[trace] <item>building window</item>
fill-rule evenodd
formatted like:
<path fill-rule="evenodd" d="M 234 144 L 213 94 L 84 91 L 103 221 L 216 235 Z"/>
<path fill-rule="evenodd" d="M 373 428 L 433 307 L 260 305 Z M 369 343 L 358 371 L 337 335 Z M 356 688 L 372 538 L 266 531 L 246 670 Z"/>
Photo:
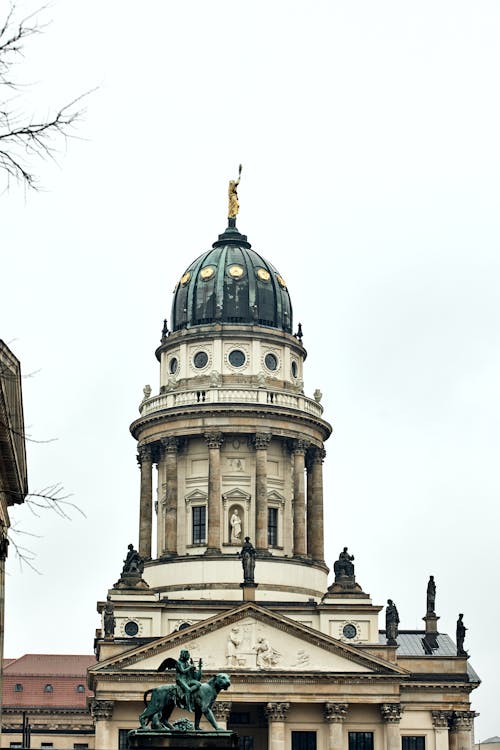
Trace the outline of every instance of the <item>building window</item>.
<path fill-rule="evenodd" d="M 239 735 L 239 743 L 238 750 L 254 750 L 254 738 L 251 736 L 243 736 Z"/>
<path fill-rule="evenodd" d="M 53 748 L 53 746 L 54 746 L 52 742 L 48 743 L 46 742 L 42 742 L 41 744 L 41 748 Z"/>
<path fill-rule="evenodd" d="M 22 748 L 23 746 L 22 742 L 17 741 L 19 742 L 13 741 L 15 742 L 10 742 L 9 747 L 12 748 Z"/>
<path fill-rule="evenodd" d="M 316 732 L 308 731 L 292 731 L 292 750 L 316 750 Z"/>
<path fill-rule="evenodd" d="M 278 546 L 278 508 L 268 508 L 268 546 L 273 547 Z"/>
<path fill-rule="evenodd" d="M 23 685 L 19 683 L 18 682 L 15 686 L 14 691 L 17 692 L 22 692 L 23 690 Z"/>
<path fill-rule="evenodd" d="M 44 692 L 48 693 L 52 693 L 53 692 L 53 688 L 52 684 L 46 684 L 44 688 Z"/>
<path fill-rule="evenodd" d="M 80 693 L 84 693 L 85 691 L 85 686 L 82 684 L 78 684 L 76 687 L 76 692 Z"/>
<path fill-rule="evenodd" d="M 233 725 L 237 725 L 250 724 L 250 712 L 232 712 L 230 715 L 229 723 Z"/>
<path fill-rule="evenodd" d="M 425 750 L 425 736 L 401 736 L 402 744 L 402 750 Z"/>
<path fill-rule="evenodd" d="M 88 743 L 74 743 L 73 746 L 73 750 L 87 750 L 89 746 L 88 747 Z"/>
<path fill-rule="evenodd" d="M 201 545 L 206 543 L 206 506 L 193 506 L 192 511 L 192 541 L 193 545 Z"/>
<path fill-rule="evenodd" d="M 129 750 L 128 736 L 129 730 L 127 729 L 119 729 L 118 744 L 118 750 Z"/>
<path fill-rule="evenodd" d="M 373 750 L 373 732 L 349 732 L 349 750 Z"/>

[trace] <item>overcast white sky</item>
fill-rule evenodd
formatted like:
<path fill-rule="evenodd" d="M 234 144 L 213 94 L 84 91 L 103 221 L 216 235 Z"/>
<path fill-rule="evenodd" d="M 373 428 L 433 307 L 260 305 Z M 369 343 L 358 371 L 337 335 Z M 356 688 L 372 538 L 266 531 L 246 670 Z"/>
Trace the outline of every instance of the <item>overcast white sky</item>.
<path fill-rule="evenodd" d="M 499 542 L 499 384 L 500 5 L 488 0 L 273 2 L 58 0 L 47 13 L 54 23 L 30 44 L 18 76 L 37 85 L 23 93 L 28 111 L 45 113 L 97 84 L 100 88 L 88 100 L 88 115 L 57 165 L 39 165 L 45 192 L 26 195 L 14 186 L 2 195 L 2 240 L 0 334 L 21 360 L 25 372 L 41 371 L 24 382 L 26 424 L 34 439 L 58 438 L 53 444 L 28 444 L 30 489 L 61 481 L 87 515 L 66 522 L 49 513 L 34 518 L 26 506 L 13 511 L 13 520 L 41 537 L 21 540 L 35 551 L 41 575 L 20 568 L 11 554 L 7 589 L 6 656 L 37 652 L 91 653 L 97 619 L 95 604 L 118 577 L 128 542 L 137 542 L 139 475 L 128 425 L 135 418 L 145 382 L 158 389 L 158 369 L 154 354 L 175 283 L 192 259 L 210 246 L 225 226 L 227 182 L 243 162 L 238 226 L 286 278 L 307 351 L 306 394 L 322 388 L 326 417 L 335 425 L 325 465 L 327 556 L 330 565 L 344 544 L 355 554 L 357 579 L 380 605 L 390 596 L 398 604 L 402 628 L 422 627 L 428 575 L 435 574 L 440 629 L 454 636 L 457 612 L 464 612 L 471 661 L 484 682 L 471 701 L 481 715 L 476 724 L 477 740 L 500 733 Z"/>

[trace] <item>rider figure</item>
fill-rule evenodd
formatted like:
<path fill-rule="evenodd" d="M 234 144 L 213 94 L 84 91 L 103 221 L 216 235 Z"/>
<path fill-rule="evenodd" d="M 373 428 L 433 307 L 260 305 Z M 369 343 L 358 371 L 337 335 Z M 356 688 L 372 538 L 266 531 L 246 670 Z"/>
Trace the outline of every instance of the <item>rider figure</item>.
<path fill-rule="evenodd" d="M 193 713 L 194 710 L 192 702 L 192 693 L 200 687 L 202 661 L 200 658 L 198 668 L 196 668 L 191 658 L 188 650 L 182 649 L 180 655 L 179 659 L 176 663 L 176 682 L 178 694 L 181 703 L 185 702 L 185 709 Z"/>

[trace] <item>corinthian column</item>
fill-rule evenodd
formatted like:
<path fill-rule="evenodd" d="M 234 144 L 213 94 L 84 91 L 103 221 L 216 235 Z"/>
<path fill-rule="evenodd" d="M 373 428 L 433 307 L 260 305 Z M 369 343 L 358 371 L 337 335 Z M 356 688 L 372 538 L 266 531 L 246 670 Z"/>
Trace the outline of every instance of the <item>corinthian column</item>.
<path fill-rule="evenodd" d="M 137 460 L 140 466 L 141 475 L 140 482 L 140 508 L 139 531 L 139 553 L 141 557 L 147 559 L 151 557 L 152 517 L 152 445 L 144 445 L 139 447 L 137 456 Z"/>
<path fill-rule="evenodd" d="M 95 736 L 96 746 L 100 748 L 111 748 L 115 746 L 116 741 L 111 730 L 111 721 L 113 713 L 114 704 L 114 700 L 104 700 L 92 699 L 90 703 L 90 712 L 95 723 Z"/>
<path fill-rule="evenodd" d="M 221 432 L 213 432 L 204 434 L 208 445 L 209 456 L 208 497 L 208 529 L 207 552 L 208 554 L 220 552 L 221 526 L 221 481 L 220 458 L 220 449 L 223 442 L 223 436 Z"/>
<path fill-rule="evenodd" d="M 254 440 L 256 455 L 256 543 L 256 549 L 262 552 L 268 550 L 267 528 L 268 524 L 267 511 L 267 449 L 271 439 L 271 434 L 267 433 L 256 433 Z"/>
<path fill-rule="evenodd" d="M 293 506 L 293 552 L 294 556 L 306 556 L 305 518 L 305 484 L 304 480 L 305 460 L 305 454 L 309 444 L 305 441 L 301 440 L 295 440 L 292 447 L 293 463 L 293 485 L 294 489 Z"/>
<path fill-rule="evenodd" d="M 216 720 L 219 725 L 222 729 L 227 729 L 227 722 L 231 713 L 232 703 L 231 701 L 221 701 L 217 700 L 212 706 L 212 710 Z"/>
<path fill-rule="evenodd" d="M 432 712 L 432 719 L 435 736 L 435 750 L 449 750 L 448 736 L 449 722 L 452 715 L 451 711 L 436 710 Z"/>
<path fill-rule="evenodd" d="M 344 746 L 343 729 L 343 724 L 347 717 L 348 703 L 336 703 L 328 702 L 324 704 L 324 717 L 329 726 L 328 739 L 328 750 L 343 750 Z"/>
<path fill-rule="evenodd" d="M 459 750 L 472 750 L 472 736 L 473 722 L 475 715 L 475 711 L 454 711 L 452 715 L 451 721 L 449 738 L 450 742 L 450 749 Z"/>
<path fill-rule="evenodd" d="M 286 716 L 291 703 L 269 703 L 264 707 L 264 712 L 268 722 L 268 750 L 285 750 L 285 728 Z"/>
<path fill-rule="evenodd" d="M 162 446 L 165 457 L 166 483 L 165 511 L 164 520 L 164 554 L 169 555 L 177 555 L 177 517 L 178 495 L 178 463 L 177 458 L 179 441 L 177 437 L 162 438 Z"/>
<path fill-rule="evenodd" d="M 310 493 L 308 488 L 308 503 L 307 532 L 308 546 L 307 551 L 314 561 L 324 562 L 324 532 L 323 509 L 323 484 L 322 465 L 326 453 L 324 449 L 314 448 L 310 460 L 310 471 L 308 475 L 308 480 L 311 484 Z"/>
<path fill-rule="evenodd" d="M 401 741 L 399 725 L 403 709 L 400 703 L 385 703 L 380 706 L 381 715 L 383 720 L 386 725 L 386 750 L 400 750 Z"/>

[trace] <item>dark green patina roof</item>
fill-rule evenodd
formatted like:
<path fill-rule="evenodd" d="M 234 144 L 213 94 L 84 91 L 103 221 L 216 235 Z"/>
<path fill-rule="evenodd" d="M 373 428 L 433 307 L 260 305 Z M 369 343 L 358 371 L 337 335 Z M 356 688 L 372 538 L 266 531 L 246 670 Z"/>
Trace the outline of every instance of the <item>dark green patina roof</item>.
<path fill-rule="evenodd" d="M 237 230 L 234 219 L 230 219 L 228 228 L 219 237 L 210 250 L 201 255 L 186 269 L 174 292 L 171 321 L 173 331 L 185 328 L 213 323 L 229 323 L 263 325 L 292 333 L 292 309 L 289 295 L 284 280 L 269 262 L 252 249 L 246 237 Z"/>

